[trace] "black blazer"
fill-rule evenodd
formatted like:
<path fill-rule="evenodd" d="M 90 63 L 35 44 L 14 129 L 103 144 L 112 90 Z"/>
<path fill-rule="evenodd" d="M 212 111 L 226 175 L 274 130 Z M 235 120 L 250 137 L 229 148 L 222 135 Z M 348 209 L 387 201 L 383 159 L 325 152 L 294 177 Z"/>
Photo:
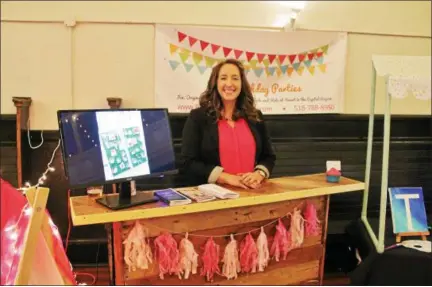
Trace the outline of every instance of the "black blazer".
<path fill-rule="evenodd" d="M 220 166 L 218 125 L 216 120 L 206 112 L 205 108 L 201 107 L 191 111 L 189 116 L 186 121 L 183 131 L 181 158 L 181 166 L 180 171 L 190 177 L 194 184 L 206 184 L 210 174 L 216 166 Z M 254 137 L 256 145 L 255 166 L 260 165 L 265 166 L 270 174 L 274 166 L 276 158 L 272 144 L 266 126 L 264 122 L 262 113 L 259 110 L 259 116 L 262 120 L 257 122 L 246 120 Z"/>

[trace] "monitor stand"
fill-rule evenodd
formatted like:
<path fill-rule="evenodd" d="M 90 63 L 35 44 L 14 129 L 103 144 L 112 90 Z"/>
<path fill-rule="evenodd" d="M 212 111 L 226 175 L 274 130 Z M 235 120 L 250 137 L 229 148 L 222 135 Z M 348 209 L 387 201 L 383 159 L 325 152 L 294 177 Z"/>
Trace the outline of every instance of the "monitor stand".
<path fill-rule="evenodd" d="M 133 196 L 131 194 L 131 182 L 129 181 L 116 184 L 118 192 L 120 193 L 116 194 L 104 195 L 104 196 L 95 200 L 99 203 L 113 210 L 118 210 L 149 203 L 157 202 L 158 198 L 152 194 L 154 192 L 139 192 Z"/>

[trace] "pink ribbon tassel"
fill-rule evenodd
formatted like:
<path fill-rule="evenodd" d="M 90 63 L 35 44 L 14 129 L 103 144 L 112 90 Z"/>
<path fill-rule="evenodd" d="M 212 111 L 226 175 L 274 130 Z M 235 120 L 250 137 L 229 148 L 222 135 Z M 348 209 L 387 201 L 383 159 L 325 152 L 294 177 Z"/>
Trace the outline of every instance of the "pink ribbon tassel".
<path fill-rule="evenodd" d="M 185 236 L 186 237 L 181 240 L 179 249 L 180 255 L 180 271 L 183 276 L 183 278 L 188 279 L 190 274 L 196 274 L 197 272 L 198 259 L 198 255 L 195 250 L 193 244 L 188 238 L 188 234 L 187 232 Z"/>
<path fill-rule="evenodd" d="M 204 247 L 204 251 L 202 256 L 203 266 L 201 272 L 201 276 L 206 276 L 207 281 L 212 281 L 215 273 L 220 275 L 220 270 L 218 265 L 219 263 L 219 257 L 220 247 L 214 241 L 212 237 L 210 237 L 206 242 Z"/>
<path fill-rule="evenodd" d="M 236 240 L 235 240 L 233 235 L 231 235 L 231 239 L 230 241 L 225 248 L 225 250 L 223 260 L 222 274 L 229 280 L 230 279 L 236 279 L 241 269 L 240 264 L 238 253 L 238 245 Z"/>
<path fill-rule="evenodd" d="M 284 260 L 286 259 L 287 255 L 291 248 L 291 236 L 289 232 L 288 232 L 281 219 L 279 219 L 276 228 L 276 232 L 274 238 L 273 244 L 272 244 L 270 252 L 272 257 L 278 262 L 280 258 L 281 254 L 282 254 Z"/>
<path fill-rule="evenodd" d="M 175 274 L 181 278 L 180 273 L 180 266 L 179 262 L 180 258 L 177 243 L 170 233 L 163 233 L 156 238 L 154 242 L 155 246 L 155 251 L 159 265 L 159 275 L 160 279 L 164 279 L 164 274 Z"/>
<path fill-rule="evenodd" d="M 134 271 L 138 269 L 148 269 L 150 264 L 152 263 L 152 252 L 149 243 L 148 239 L 146 237 L 146 233 L 144 227 L 137 220 L 123 243 L 125 245 L 124 252 L 124 258 L 125 262 L 128 267 L 129 272 Z"/>
<path fill-rule="evenodd" d="M 257 239 L 258 259 L 258 271 L 262 272 L 268 264 L 270 258 L 268 244 L 268 240 L 263 227 L 261 227 L 261 231 Z"/>
<path fill-rule="evenodd" d="M 292 248 L 297 248 L 301 246 L 303 244 L 304 240 L 304 219 L 301 214 L 301 210 L 295 208 L 291 217 L 291 223 L 290 227 L 292 243 Z"/>
<path fill-rule="evenodd" d="M 255 273 L 257 269 L 258 263 L 258 250 L 254 240 L 251 234 L 249 233 L 240 244 L 240 261 L 241 271 L 245 273 L 249 273 L 250 272 Z"/>
<path fill-rule="evenodd" d="M 315 206 L 311 203 L 307 201 L 306 207 L 304 212 L 305 226 L 305 232 L 306 236 L 310 236 L 311 235 L 315 236 L 318 235 L 320 221 L 318 220 L 317 213 Z"/>

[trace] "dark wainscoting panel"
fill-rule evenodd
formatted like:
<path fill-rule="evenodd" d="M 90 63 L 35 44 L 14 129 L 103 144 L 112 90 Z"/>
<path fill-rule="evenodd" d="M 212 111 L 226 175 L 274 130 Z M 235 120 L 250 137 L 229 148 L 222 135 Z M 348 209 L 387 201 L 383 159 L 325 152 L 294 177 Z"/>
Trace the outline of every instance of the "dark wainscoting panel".
<path fill-rule="evenodd" d="M 277 154 L 277 161 L 273 177 L 325 172 L 325 160 L 342 160 L 343 175 L 360 180 L 364 180 L 368 126 L 368 115 L 292 115 L 288 116 L 265 116 Z M 432 121 L 431 117 L 411 116 L 392 116 L 389 173 L 389 186 L 422 186 L 424 191 L 426 207 L 429 213 L 432 209 Z M 61 151 L 55 156 L 53 164 L 57 170 L 49 176 L 47 183 L 51 190 L 48 204 L 48 208 L 64 239 L 68 230 L 67 193 L 68 187 L 64 174 Z M 106 240 L 105 230 L 102 225 L 71 228 L 69 255 L 73 263 L 94 263 L 98 244 L 104 244 Z M 24 166 L 23 179 L 35 182 L 44 170 L 58 141 L 58 131 L 44 131 L 45 144 L 40 148 L 32 151 L 28 146 L 26 132 L 23 132 L 23 151 L 26 156 Z M 361 210 L 362 192 L 331 196 L 329 233 L 342 233 L 344 225 L 337 225 L 338 222 L 346 222 L 359 217 Z M 3 177 L 16 185 L 15 124 L 14 117 L 3 117 L 1 119 L 1 166 Z M 371 190 L 369 201 L 369 217 L 376 217 L 378 213 L 382 157 L 383 116 L 376 116 L 372 159 Z M 139 190 L 184 186 L 189 185 L 182 175 L 176 175 L 136 182 Z M 180 154 L 181 144 L 181 135 L 186 115 L 171 115 L 171 124 L 176 154 Z M 34 146 L 40 142 L 40 131 L 31 131 L 31 138 Z M 88 251 L 77 254 L 75 244 L 89 244 Z M 105 244 L 100 250 L 99 261 L 106 259 L 106 249 Z M 85 190 L 72 190 L 72 196 L 85 194 Z"/>
<path fill-rule="evenodd" d="M 1 115 L 0 118 L 0 175 L 6 180 L 15 186 L 17 186 L 17 163 L 16 138 L 16 127 L 15 123 L 16 121 L 15 116 L 9 116 Z"/>

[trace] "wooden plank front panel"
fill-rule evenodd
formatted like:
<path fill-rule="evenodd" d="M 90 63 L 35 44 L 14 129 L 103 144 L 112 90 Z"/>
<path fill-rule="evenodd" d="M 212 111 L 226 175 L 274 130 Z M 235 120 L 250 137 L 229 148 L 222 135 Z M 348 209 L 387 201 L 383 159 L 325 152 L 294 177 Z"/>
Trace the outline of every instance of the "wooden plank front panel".
<path fill-rule="evenodd" d="M 257 228 L 261 222 L 266 222 L 271 219 L 276 219 L 285 215 L 296 208 L 303 209 L 306 202 L 302 199 L 297 200 L 287 201 L 259 205 L 242 207 L 189 214 L 182 214 L 174 216 L 163 217 L 140 220 L 140 223 L 146 227 L 150 237 L 158 236 L 162 231 L 167 230 L 179 233 L 200 231 L 230 226 L 240 226 L 244 224 L 256 223 Z M 307 200 L 315 205 L 320 216 L 325 216 L 323 205 L 324 197 L 314 197 Z M 135 221 L 122 222 L 124 234 L 124 238 Z M 216 232 L 213 234 L 221 234 Z"/>
<path fill-rule="evenodd" d="M 323 241 L 326 237 L 323 233 L 326 224 L 322 224 L 321 232 L 316 236 L 306 237 L 302 247 L 291 251 L 287 259 L 279 262 L 272 260 L 265 271 L 253 274 L 240 274 L 237 280 L 225 280 L 223 276 L 215 275 L 214 282 L 206 282 L 205 278 L 199 274 L 193 275 L 187 280 L 181 279 L 173 275 L 166 275 L 164 280 L 159 279 L 159 271 L 157 263 L 151 264 L 149 269 L 130 272 L 122 259 L 115 262 L 118 264 L 120 260 L 123 266 L 117 265 L 116 269 L 121 267 L 124 274 L 124 282 L 129 285 L 177 285 L 181 284 L 196 285 L 214 284 L 219 285 L 260 285 L 265 284 L 278 285 L 297 284 L 308 281 L 314 282 L 319 280 L 320 262 L 324 253 Z M 259 228 L 291 212 L 296 208 L 303 209 L 306 203 L 303 199 L 284 202 L 209 212 L 141 220 L 140 222 L 147 228 L 151 239 L 152 250 L 154 250 L 153 242 L 155 237 L 166 230 L 182 233 L 187 231 L 191 233 L 189 238 L 193 243 L 200 261 L 203 252 L 202 248 L 208 238 L 201 236 L 192 236 L 195 234 L 208 236 L 247 232 L 257 229 L 251 233 L 256 240 L 259 233 Z M 326 196 L 308 199 L 316 206 L 318 218 L 322 223 L 326 223 L 327 207 Z M 225 247 L 229 241 L 229 236 L 214 237 L 214 241 L 220 245 L 220 255 L 222 260 Z M 274 236 L 276 223 L 266 226 L 265 231 L 268 237 L 270 248 Z M 131 227 L 134 222 L 123 222 L 122 238 L 125 239 Z M 182 234 L 172 234 L 178 243 L 185 236 Z M 283 221 L 287 229 L 290 224 L 290 219 L 285 217 Z M 245 235 L 239 235 L 235 237 L 239 244 Z M 199 261 L 199 267 L 198 272 L 200 272 L 201 262 Z M 219 267 L 222 271 L 222 262 Z"/>

